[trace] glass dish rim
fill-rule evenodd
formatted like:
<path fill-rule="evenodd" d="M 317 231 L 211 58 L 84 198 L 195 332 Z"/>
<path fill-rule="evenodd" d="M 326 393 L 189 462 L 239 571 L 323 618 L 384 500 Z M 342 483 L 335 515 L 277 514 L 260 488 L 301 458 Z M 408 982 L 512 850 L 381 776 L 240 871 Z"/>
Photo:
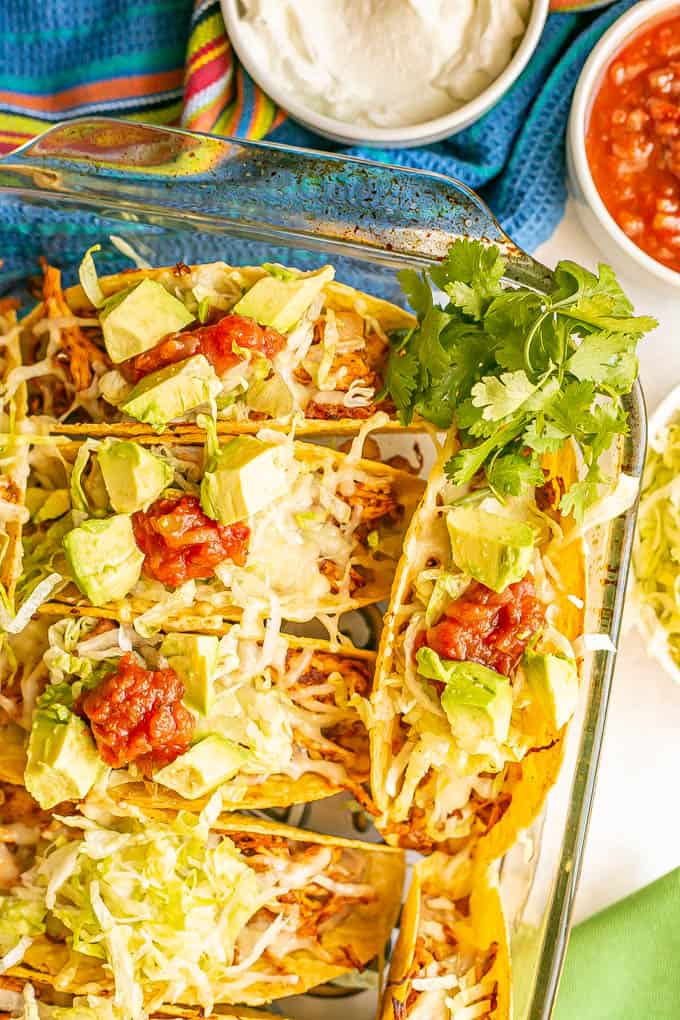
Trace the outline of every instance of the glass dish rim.
<path fill-rule="evenodd" d="M 573 775 L 558 871 L 553 880 L 541 937 L 541 948 L 526 1020 L 549 1020 L 555 1002 L 569 934 L 571 916 L 583 858 L 614 670 L 637 509 L 635 505 L 611 524 L 607 549 L 607 574 L 611 579 L 609 605 L 602 608 L 610 617 L 609 633 L 615 648 L 596 652 L 591 669 L 591 691 L 579 745 L 579 762 L 585 761 Z M 471 188 L 444 174 L 359 157 L 284 145 L 276 142 L 258 142 L 145 124 L 153 132 L 219 143 L 261 153 L 284 152 L 303 163 L 312 161 L 372 168 L 377 174 L 394 175 L 413 181 L 424 178 L 464 195 L 486 216 L 495 235 L 487 238 L 517 260 L 517 273 L 507 274 L 509 283 L 521 280 L 527 269 L 535 275 L 532 285 L 541 290 L 535 279 L 542 277 L 544 286 L 553 274 L 510 241 L 483 201 Z M 40 187 L 37 172 L 30 187 L 9 187 L 2 175 L 14 163 L 29 171 L 33 151 L 40 140 L 74 124 L 111 127 L 112 118 L 97 117 L 57 123 L 42 134 L 0 159 L 0 195 L 9 194 L 59 201 L 59 187 Z M 631 428 L 622 444 L 620 469 L 640 477 L 645 458 L 646 414 L 640 382 L 636 381 L 632 394 L 624 400 Z M 433 261 L 431 256 L 401 250 L 390 255 L 386 262 L 400 261 L 419 266 Z M 103 190 L 88 199 L 61 192 L 61 199 L 68 205 L 79 201 L 90 208 L 102 202 Z M 364 261 L 376 260 L 381 245 L 361 246 Z M 185 229 L 191 229 L 191 216 L 177 207 L 171 218 L 186 222 Z M 118 171 L 120 177 L 140 180 L 139 173 Z M 156 209 L 138 202 L 137 212 L 146 208 L 150 217 Z M 101 161 L 89 159 L 92 174 Z M 122 207 L 111 198 L 110 206 Z M 280 230 L 272 240 L 280 242 Z M 123 121 L 113 121 L 122 126 L 131 126 Z M 42 170 L 39 158 L 34 169 Z"/>

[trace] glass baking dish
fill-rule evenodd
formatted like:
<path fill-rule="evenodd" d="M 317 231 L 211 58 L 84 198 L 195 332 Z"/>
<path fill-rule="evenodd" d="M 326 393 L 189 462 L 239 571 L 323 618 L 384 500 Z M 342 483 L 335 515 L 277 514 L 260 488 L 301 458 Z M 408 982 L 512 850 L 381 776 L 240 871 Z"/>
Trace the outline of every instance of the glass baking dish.
<path fill-rule="evenodd" d="M 40 255 L 63 268 L 69 283 L 87 246 L 103 243 L 97 266 L 102 274 L 129 267 L 130 261 L 119 249 L 127 244 L 152 265 L 223 260 L 236 264 L 273 261 L 310 268 L 332 261 L 339 279 L 396 302 L 402 301 L 395 271 L 440 259 L 455 236 L 483 237 L 500 245 L 510 257 L 508 284 L 519 281 L 540 291 L 550 286 L 551 272 L 513 246 L 478 197 L 459 182 L 441 175 L 280 146 L 244 142 L 95 118 L 58 126 L 0 161 L 2 267 L 0 289 L 6 292 L 28 288 Z M 564 768 L 542 816 L 499 864 L 500 884 L 510 926 L 515 1020 L 547 1020 L 552 1011 L 564 956 L 590 812 L 615 661 L 615 650 L 598 650 L 585 662 L 580 713 L 571 726 Z M 618 641 L 635 517 L 634 509 L 590 534 L 588 631 L 609 634 L 614 648 Z M 374 994 L 346 987 L 327 990 L 339 1000 L 310 998 L 281 1006 L 293 1016 L 368 1019 L 376 1008 Z M 640 475 L 645 453 L 645 411 L 639 384 L 627 402 L 630 432 L 612 456 L 610 471 Z M 351 830 L 351 817 L 342 798 L 297 813 L 289 820 L 328 830 Z"/>

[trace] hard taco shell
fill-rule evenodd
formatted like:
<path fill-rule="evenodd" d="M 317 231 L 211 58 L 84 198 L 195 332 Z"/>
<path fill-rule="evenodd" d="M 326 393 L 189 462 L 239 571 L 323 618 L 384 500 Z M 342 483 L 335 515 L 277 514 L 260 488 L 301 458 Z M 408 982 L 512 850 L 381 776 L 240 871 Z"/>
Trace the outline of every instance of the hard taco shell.
<path fill-rule="evenodd" d="M 412 314 L 385 300 L 362 292 L 336 281 L 332 281 L 324 287 L 325 306 L 336 311 L 357 311 L 376 320 L 385 332 L 411 328 L 417 323 Z M 213 268 L 222 272 L 245 288 L 250 288 L 260 279 L 268 275 L 266 268 L 253 266 L 233 267 L 223 263 L 214 263 L 210 267 L 190 266 L 163 267 L 145 270 L 131 270 L 98 279 L 102 292 L 107 297 L 149 278 L 172 286 L 182 277 L 202 268 Z M 77 436 L 85 434 L 94 437 L 110 435 L 131 438 L 150 434 L 149 426 L 136 422 L 94 423 L 56 424 L 52 430 L 55 434 Z M 359 419 L 346 418 L 337 420 L 304 419 L 295 427 L 299 436 L 354 435 L 363 422 Z M 264 421 L 218 421 L 218 431 L 225 435 L 254 434 L 264 426 L 285 431 L 290 429 L 290 424 Z M 95 310 L 79 284 L 64 290 L 65 301 L 76 316 L 89 316 L 95 314 Z M 41 303 L 22 321 L 24 336 L 28 337 L 32 329 L 45 315 L 45 306 Z M 168 434 L 184 436 L 196 429 L 194 424 L 178 424 L 167 428 Z M 404 431 L 395 417 L 383 426 L 379 431 Z M 300 276 L 307 275 L 302 271 L 290 268 L 291 273 Z M 419 425 L 415 422 L 408 428 L 417 429 Z"/>
<path fill-rule="evenodd" d="M 388 847 L 310 832 L 246 816 L 224 815 L 211 827 L 212 831 L 227 836 L 240 832 L 282 837 L 293 841 L 352 849 L 366 856 L 367 870 L 364 881 L 372 885 L 377 893 L 374 901 L 352 905 L 340 924 L 322 934 L 322 947 L 331 952 L 348 945 L 358 964 L 366 964 L 382 952 L 395 924 L 400 906 L 405 866 L 403 853 Z M 105 995 L 113 993 L 113 983 L 101 962 L 93 958 L 71 953 L 66 944 L 43 936 L 37 936 L 20 964 L 8 970 L 9 976 L 55 986 L 58 979 L 59 990 L 76 995 L 96 994 Z M 289 982 L 257 982 L 231 993 L 228 984 L 215 990 L 217 1002 L 227 1004 L 237 1002 L 254 1007 L 291 994 L 301 994 L 316 986 L 332 980 L 349 971 L 353 967 L 324 961 L 305 951 L 295 951 L 286 962 L 301 979 L 292 987 Z M 147 812 L 148 817 L 169 821 L 175 814 L 154 808 Z M 198 1010 L 191 1009 L 193 1002 L 179 1004 L 190 1009 L 190 1015 L 196 1015 Z M 250 971 L 258 971 L 258 963 Z"/>
<path fill-rule="evenodd" d="M 383 781 L 393 757 L 392 747 L 399 731 L 398 715 L 387 717 L 385 696 L 398 642 L 403 606 L 409 601 L 413 576 L 423 568 L 432 545 L 437 499 L 445 480 L 444 465 L 459 446 L 453 433 L 448 439 L 431 474 L 421 505 L 411 520 L 404 542 L 404 549 L 395 575 L 379 647 L 373 693 L 376 720 L 371 728 L 371 786 L 373 798 L 381 817 L 377 824 L 389 844 L 400 845 L 400 836 L 389 828 L 390 799 Z M 556 781 L 564 754 L 565 726 L 549 747 L 529 751 L 521 762 L 508 765 L 503 787 L 494 807 L 478 817 L 469 836 L 435 845 L 429 837 L 419 838 L 417 826 L 410 826 L 409 841 L 401 843 L 427 853 L 436 848 L 455 853 L 474 842 L 480 844 L 477 853 L 491 859 L 504 854 L 516 840 L 518 832 L 527 827 L 540 812 L 548 792 Z M 552 625 L 571 641 L 583 634 L 587 592 L 587 573 L 585 548 L 581 539 L 568 542 L 556 565 L 561 585 L 553 601 Z M 543 461 L 547 490 L 551 497 L 550 513 L 558 522 L 567 538 L 574 522 L 559 515 L 557 505 L 562 494 L 578 476 L 574 448 L 567 443 L 558 454 L 546 456 Z M 444 554 L 445 538 L 440 553 Z"/>

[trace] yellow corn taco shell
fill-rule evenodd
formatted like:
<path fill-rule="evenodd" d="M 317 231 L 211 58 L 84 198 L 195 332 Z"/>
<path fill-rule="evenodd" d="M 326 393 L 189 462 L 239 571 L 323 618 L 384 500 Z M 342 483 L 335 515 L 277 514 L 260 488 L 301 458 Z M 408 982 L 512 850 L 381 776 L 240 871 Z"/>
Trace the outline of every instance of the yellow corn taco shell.
<path fill-rule="evenodd" d="M 179 287 L 190 290 L 194 274 L 198 271 L 212 271 L 221 275 L 220 285 L 227 293 L 231 285 L 235 300 L 242 292 L 270 274 L 261 266 L 233 267 L 221 262 L 205 266 L 190 266 L 181 265 L 143 270 L 132 270 L 99 279 L 101 289 L 106 298 L 145 279 L 157 280 L 172 289 Z M 324 307 L 336 311 L 354 311 L 377 322 L 383 332 L 412 328 L 416 322 L 412 314 L 394 304 L 333 280 L 324 287 Z M 53 433 L 62 435 L 115 436 L 134 437 L 150 433 L 149 426 L 134 422 L 110 423 L 92 422 L 72 424 L 54 424 Z M 357 432 L 362 423 L 362 419 L 348 417 L 334 420 L 304 419 L 296 427 L 297 435 L 351 435 Z M 285 431 L 290 427 L 288 423 L 272 422 L 263 419 L 248 421 L 218 420 L 218 432 L 227 435 L 254 434 L 264 425 Z M 95 316 L 95 310 L 81 287 L 77 285 L 62 292 L 66 303 L 74 315 L 85 318 Z M 33 328 L 46 316 L 46 306 L 42 302 L 23 321 L 24 350 L 30 349 Z M 191 425 L 179 424 L 168 427 L 168 433 L 182 436 L 196 428 Z M 380 431 L 404 431 L 395 416 L 382 427 Z M 302 276 L 307 275 L 298 269 L 288 269 L 291 274 Z M 415 421 L 409 428 L 419 428 Z"/>
<path fill-rule="evenodd" d="M 246 816 L 223 815 L 211 827 L 211 832 L 237 840 L 239 835 L 247 839 L 249 846 L 256 847 L 259 838 L 263 845 L 273 837 L 309 845 L 351 850 L 363 858 L 365 868 L 362 881 L 373 888 L 374 898 L 345 901 L 342 921 L 320 933 L 319 940 L 328 960 L 312 955 L 308 949 L 298 949 L 286 954 L 281 982 L 265 980 L 232 989 L 227 981 L 214 990 L 216 1004 L 258 1006 L 292 994 L 300 994 L 365 964 L 383 952 L 398 917 L 405 867 L 403 852 L 389 847 L 314 833 Z M 113 980 L 100 960 L 72 952 L 65 942 L 56 937 L 43 936 L 35 936 L 21 963 L 7 970 L 10 977 L 52 986 L 72 995 L 110 995 L 113 991 Z M 145 815 L 150 819 L 171 821 L 176 813 L 152 809 Z M 185 1001 L 178 1004 L 195 1015 L 195 1001 Z M 249 968 L 249 974 L 259 973 L 263 966 L 261 958 Z M 152 1000 L 159 990 L 146 988 L 148 999 Z M 292 974 L 299 979 L 293 984 L 284 978 Z"/>
<path fill-rule="evenodd" d="M 50 986 L 35 984 L 0 974 L 0 1020 L 12 1020 L 23 1015 L 23 1004 L 24 990 L 28 983 L 33 990 L 36 1002 L 41 1006 L 59 1007 L 58 1020 L 70 1020 L 69 1010 L 74 1007 L 74 997 L 58 993 Z M 205 1020 L 219 1020 L 224 1017 L 228 1020 L 273 1020 L 274 1014 L 244 1007 L 238 1007 L 233 1010 L 225 1011 L 205 1017 L 203 1013 L 195 1009 L 187 1009 L 175 1006 L 157 1008 L 151 1016 L 150 1020 L 163 1017 L 167 1020 L 191 1020 L 201 1018 Z M 74 1015 L 75 1020 L 81 1020 L 82 1015 L 77 1009 L 82 1002 L 75 1002 Z M 277 1014 L 280 1020 L 286 1019 Z M 92 1008 L 92 1004 L 84 1003 Z"/>
<path fill-rule="evenodd" d="M 314 600 L 314 605 L 304 603 L 305 579 L 301 578 L 300 602 L 305 606 L 299 610 L 297 606 L 284 614 L 286 620 L 305 622 L 318 615 L 337 615 L 379 602 L 388 597 L 394 571 L 396 554 L 378 559 L 364 583 L 349 594 L 340 598 L 332 592 Z M 423 480 L 413 474 L 371 460 L 359 459 L 351 462 L 357 472 L 376 480 L 388 482 L 396 504 L 401 508 L 399 524 L 394 526 L 394 534 L 401 545 L 401 539 L 422 496 L 425 486 Z M 164 629 L 178 629 L 204 631 L 219 630 L 224 620 L 239 620 L 243 614 L 241 608 L 226 603 L 218 612 L 199 596 L 190 608 L 184 607 L 174 615 L 169 615 L 163 619 Z M 347 454 L 308 442 L 295 441 L 295 460 L 313 470 L 326 467 L 336 469 L 349 463 Z M 154 603 L 137 596 L 129 596 L 124 601 L 97 608 L 111 610 L 120 621 L 129 622 L 151 608 Z M 57 596 L 58 604 L 73 606 L 84 612 L 89 605 L 72 584 Z M 182 440 L 175 436 L 165 440 L 164 445 L 199 445 L 205 436 L 195 431 Z M 62 439 L 61 452 L 72 462 L 81 443 Z M 159 438 L 148 436 L 135 438 L 141 444 L 158 445 Z"/>
<path fill-rule="evenodd" d="M 505 924 L 494 867 L 477 861 L 466 852 L 453 857 L 436 852 L 415 864 L 411 884 L 401 916 L 399 935 L 394 951 L 379 1020 L 421 1020 L 452 1020 L 473 1015 L 483 1020 L 511 1020 L 510 964 Z M 441 936 L 432 934 L 438 929 Z"/>
<path fill-rule="evenodd" d="M 222 788 L 222 804 L 225 811 L 286 807 L 322 799 L 344 790 L 348 791 L 360 802 L 366 802 L 367 796 L 362 785 L 368 778 L 368 736 L 356 715 L 357 731 L 352 743 L 353 756 L 346 763 L 346 782 L 334 781 L 329 774 L 304 772 L 295 778 L 281 773 L 262 777 L 258 782 L 241 785 L 231 793 L 228 784 Z M 144 811 L 149 808 L 200 812 L 205 807 L 212 793 L 193 799 L 186 799 L 174 791 L 150 780 L 131 778 L 126 782 L 122 781 L 122 773 L 118 771 L 116 784 L 107 791 L 107 796 L 115 802 L 124 801 Z M 291 651 L 309 651 L 318 657 L 310 660 L 310 668 L 322 668 L 324 672 L 335 669 L 341 674 L 355 665 L 367 667 L 371 680 L 375 663 L 375 652 L 344 646 L 339 652 L 328 641 L 283 635 Z M 16 723 L 6 719 L 4 725 L 0 725 L 0 782 L 23 786 L 27 761 L 28 731 Z M 20 661 L 25 675 L 35 675 L 47 646 L 46 628 L 52 622 L 51 613 L 56 612 L 58 618 L 64 618 L 63 606 L 51 605 L 42 608 L 40 615 L 16 641 L 15 654 Z M 102 612 L 81 612 L 71 608 L 69 616 L 89 615 L 98 620 L 116 620 L 115 614 Z M 324 748 L 307 742 L 311 756 L 324 760 Z M 297 734 L 297 743 L 306 744 L 305 734 Z M 227 633 L 230 627 L 224 626 L 220 633 Z M 48 681 L 45 669 L 42 680 Z"/>
<path fill-rule="evenodd" d="M 415 577 L 434 562 L 441 563 L 450 555 L 449 537 L 438 512 L 446 482 L 443 467 L 458 446 L 454 435 L 450 436 L 432 473 L 421 505 L 411 521 L 394 581 L 382 633 L 372 697 L 371 752 L 371 791 L 379 815 L 376 825 L 388 842 L 428 853 L 439 848 L 455 854 L 464 847 L 479 843 L 477 853 L 491 859 L 504 853 L 514 842 L 519 831 L 528 826 L 540 811 L 549 790 L 557 779 L 564 752 L 565 725 L 559 732 L 544 732 L 536 748 L 531 747 L 520 761 L 508 763 L 496 777 L 491 795 L 476 794 L 468 802 L 472 809 L 468 832 L 448 838 L 437 838 L 427 831 L 429 809 L 411 809 L 408 819 L 395 820 L 392 816 L 396 794 L 389 789 L 388 774 L 403 740 L 401 717 L 393 706 L 391 693 L 403 672 L 403 639 L 409 607 L 415 597 L 413 583 Z M 586 564 L 583 543 L 576 539 L 565 544 L 565 551 L 550 562 L 559 576 L 554 579 L 550 623 L 569 642 L 583 633 L 586 595 Z M 544 460 L 546 514 L 568 535 L 574 523 L 561 517 L 556 507 L 564 490 L 578 476 L 573 448 L 567 444 L 561 452 Z M 424 781 L 433 780 L 431 768 Z"/>
<path fill-rule="evenodd" d="M 12 373 L 21 367 L 21 356 L 17 326 L 16 309 L 10 304 L 3 310 L 3 298 L 0 302 L 0 334 L 11 337 L 0 349 L 0 429 L 2 436 L 0 448 L 0 584 L 10 606 L 13 600 L 14 590 L 21 566 L 21 525 L 24 513 L 22 506 L 22 495 L 27 469 L 26 447 L 15 440 L 26 415 L 26 397 L 25 386 L 22 382 L 11 397 L 6 400 L 1 391 L 8 384 L 13 391 Z"/>

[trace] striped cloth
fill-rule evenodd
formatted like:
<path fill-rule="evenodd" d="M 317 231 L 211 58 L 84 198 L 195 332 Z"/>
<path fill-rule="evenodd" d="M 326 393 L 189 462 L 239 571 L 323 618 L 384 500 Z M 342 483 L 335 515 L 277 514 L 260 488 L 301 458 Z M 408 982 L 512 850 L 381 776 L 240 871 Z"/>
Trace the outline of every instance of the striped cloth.
<path fill-rule="evenodd" d="M 95 114 L 108 114 L 152 123 L 183 126 L 190 129 L 260 139 L 272 130 L 286 117 L 252 81 L 234 59 L 221 14 L 219 0 L 197 0 L 192 11 L 192 0 L 126 0 L 56 0 L 0 0 L 0 154 L 5 154 L 59 120 Z"/>

